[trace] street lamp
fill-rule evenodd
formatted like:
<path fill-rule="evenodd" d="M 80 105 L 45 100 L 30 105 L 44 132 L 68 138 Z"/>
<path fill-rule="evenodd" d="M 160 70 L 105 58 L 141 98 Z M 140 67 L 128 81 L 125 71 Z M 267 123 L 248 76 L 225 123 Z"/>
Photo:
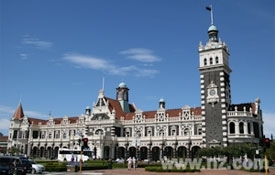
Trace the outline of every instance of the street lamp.
<path fill-rule="evenodd" d="M 151 132 L 149 132 L 149 140 L 150 138 L 149 142 L 148 147 L 149 145 L 149 150 L 148 157 L 147 157 L 150 162 L 152 157 L 151 155 L 152 151 L 151 153 L 152 142 L 151 137 Z"/>
<path fill-rule="evenodd" d="M 192 146 L 191 135 L 190 137 L 191 133 L 190 132 L 192 131 L 189 131 L 189 135 L 188 144 L 188 152 L 189 154 L 188 156 L 190 159 L 192 154 L 191 153 L 191 144 Z"/>
<path fill-rule="evenodd" d="M 125 164 L 128 156 L 128 148 L 129 144 L 128 139 L 128 135 L 126 132 L 126 137 L 125 150 L 125 160 L 124 158 L 125 162 Z"/>
<path fill-rule="evenodd" d="M 178 157 L 177 156 L 177 144 L 178 146 L 177 135 L 175 131 L 174 133 L 175 137 L 174 150 L 174 158 Z"/>
<path fill-rule="evenodd" d="M 83 147 L 83 135 L 81 131 L 80 131 L 76 134 L 81 138 L 79 138 L 78 142 L 79 140 L 79 145 L 81 149 L 80 154 L 79 167 L 80 169 L 79 170 L 81 173 L 82 169 L 82 161 Z"/>

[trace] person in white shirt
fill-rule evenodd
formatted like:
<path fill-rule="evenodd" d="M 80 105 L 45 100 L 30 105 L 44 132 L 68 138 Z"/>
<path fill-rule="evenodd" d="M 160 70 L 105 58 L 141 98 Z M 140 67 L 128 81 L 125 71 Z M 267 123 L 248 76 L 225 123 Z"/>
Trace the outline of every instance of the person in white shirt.
<path fill-rule="evenodd" d="M 131 168 L 132 162 L 132 158 L 130 156 L 127 160 L 128 164 L 128 170 L 132 169 Z"/>
<path fill-rule="evenodd" d="M 132 159 L 133 167 L 136 171 L 136 160 L 134 156 Z"/>

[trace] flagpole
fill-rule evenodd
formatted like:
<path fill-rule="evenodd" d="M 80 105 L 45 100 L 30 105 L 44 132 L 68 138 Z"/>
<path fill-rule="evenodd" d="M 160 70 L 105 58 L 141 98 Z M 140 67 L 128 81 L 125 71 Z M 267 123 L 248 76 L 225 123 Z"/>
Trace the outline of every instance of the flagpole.
<path fill-rule="evenodd" d="M 210 13 L 211 11 L 211 25 L 214 25 L 213 14 L 213 9 L 212 5 L 210 5 L 211 9 Z"/>

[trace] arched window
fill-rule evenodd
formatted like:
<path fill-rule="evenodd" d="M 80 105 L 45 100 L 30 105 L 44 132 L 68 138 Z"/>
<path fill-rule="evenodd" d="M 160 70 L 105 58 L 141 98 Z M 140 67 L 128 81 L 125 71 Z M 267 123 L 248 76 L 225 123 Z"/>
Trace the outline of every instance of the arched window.
<path fill-rule="evenodd" d="M 235 132 L 235 126 L 234 122 L 231 122 L 229 125 L 229 132 L 230 134 L 234 134 Z"/>
<path fill-rule="evenodd" d="M 66 133 L 63 133 L 63 139 L 66 139 Z"/>
<path fill-rule="evenodd" d="M 198 128 L 198 135 L 202 135 L 202 128 Z"/>
<path fill-rule="evenodd" d="M 251 134 L 251 127 L 249 122 L 247 126 L 248 126 L 247 130 L 248 128 L 248 134 Z"/>
<path fill-rule="evenodd" d="M 208 59 L 204 58 L 204 63 L 205 67 L 207 64 L 207 60 Z"/>
<path fill-rule="evenodd" d="M 186 136 L 190 135 L 189 129 L 187 128 L 185 129 L 184 130 L 184 136 Z"/>
<path fill-rule="evenodd" d="M 215 59 L 217 65 L 219 62 L 219 58 L 217 57 Z"/>
<path fill-rule="evenodd" d="M 241 122 L 239 124 L 239 132 L 240 134 L 244 134 L 244 124 L 245 123 Z"/>
<path fill-rule="evenodd" d="M 214 64 L 213 63 L 213 58 L 211 56 L 210 61 L 210 65 Z"/>

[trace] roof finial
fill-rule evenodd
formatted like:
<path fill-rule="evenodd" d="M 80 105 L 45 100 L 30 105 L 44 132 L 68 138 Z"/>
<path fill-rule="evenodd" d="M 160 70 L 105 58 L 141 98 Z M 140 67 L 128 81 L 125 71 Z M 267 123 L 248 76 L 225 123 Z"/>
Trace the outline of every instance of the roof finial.
<path fill-rule="evenodd" d="M 213 10 L 212 5 L 208 5 L 210 6 L 206 6 L 206 10 L 210 11 L 211 15 L 211 25 L 215 24 L 214 23 L 213 18 Z"/>

